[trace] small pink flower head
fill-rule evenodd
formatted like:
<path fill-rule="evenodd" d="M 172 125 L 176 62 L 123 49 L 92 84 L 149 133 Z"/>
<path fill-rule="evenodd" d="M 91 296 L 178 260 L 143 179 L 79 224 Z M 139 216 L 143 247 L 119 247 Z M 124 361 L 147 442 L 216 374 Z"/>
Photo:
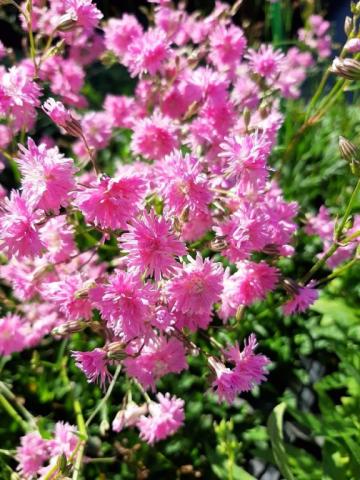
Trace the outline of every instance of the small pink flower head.
<path fill-rule="evenodd" d="M 36 226 L 36 220 L 38 220 L 38 215 L 34 211 L 28 199 L 13 189 L 10 199 L 5 198 L 2 203 L 2 212 L 0 209 L 0 249 L 10 257 L 14 256 L 21 258 L 27 256 L 33 257 L 40 254 L 44 246 L 39 236 Z"/>
<path fill-rule="evenodd" d="M 138 121 L 134 126 L 134 131 L 132 139 L 131 148 L 134 153 L 143 156 L 148 159 L 155 160 L 159 160 L 170 153 L 178 147 L 178 140 L 177 129 L 169 118 L 162 116 L 159 112 L 155 112 L 151 117 L 145 118 Z"/>
<path fill-rule="evenodd" d="M 209 363 L 215 376 L 212 386 L 213 390 L 217 393 L 220 401 L 224 400 L 230 404 L 234 402 L 235 398 L 238 394 L 252 390 L 255 385 L 259 384 L 266 379 L 267 372 L 265 368 L 270 362 L 266 356 L 253 353 L 257 346 L 256 336 L 252 333 L 241 352 L 237 344 L 228 348 L 223 353 L 227 361 L 232 368 L 227 367 L 219 360 L 213 357 L 209 358 Z"/>
<path fill-rule="evenodd" d="M 27 345 L 27 341 L 28 331 L 25 322 L 18 315 L 8 314 L 6 316 L 0 319 L 0 356 L 5 356 L 10 355 L 15 352 L 19 352 L 23 350 Z"/>
<path fill-rule="evenodd" d="M 55 426 L 54 435 L 54 439 L 49 441 L 48 442 L 48 447 L 50 451 L 50 455 L 53 457 L 65 454 L 68 459 L 73 453 L 78 443 L 78 437 L 75 426 L 65 422 L 57 422 Z"/>
<path fill-rule="evenodd" d="M 199 213 L 202 212 L 207 213 L 209 204 L 211 203 L 213 196 L 208 184 L 207 177 L 202 171 L 202 166 L 199 160 L 193 156 L 188 154 L 183 155 L 180 151 L 175 151 L 168 156 L 164 160 L 159 166 L 157 173 L 157 181 L 159 189 L 165 200 L 166 206 L 171 213 L 177 215 L 181 215 L 186 208 L 193 212 Z"/>
<path fill-rule="evenodd" d="M 65 277 L 61 280 L 43 285 L 41 290 L 45 298 L 57 305 L 60 310 L 69 320 L 90 319 L 92 314 L 92 305 L 84 291 L 86 291 L 87 286 L 80 273 L 74 273 Z"/>
<path fill-rule="evenodd" d="M 152 28 L 146 32 L 133 43 L 129 46 L 126 57 L 124 60 L 124 64 L 129 68 L 131 76 L 135 77 L 142 74 L 147 73 L 153 76 L 160 70 L 163 64 L 169 57 L 170 51 L 169 42 L 165 33 L 163 30 L 156 28 Z"/>
<path fill-rule="evenodd" d="M 231 316 L 235 315 L 239 306 L 243 305 L 248 306 L 252 304 L 256 301 L 264 299 L 268 292 L 274 289 L 278 280 L 278 272 L 276 268 L 270 266 L 264 261 L 258 263 L 247 261 L 237 263 L 238 270 L 235 274 L 231 276 L 227 273 L 224 278 L 224 290 L 222 296 L 222 305 L 220 315 L 223 320 L 227 320 Z"/>
<path fill-rule="evenodd" d="M 354 39 L 349 39 L 346 43 L 344 47 L 349 53 L 359 53 L 360 51 L 360 39 L 358 38 L 352 38 Z"/>
<path fill-rule="evenodd" d="M 271 80 L 275 78 L 281 71 L 284 55 L 280 50 L 274 50 L 272 46 L 262 44 L 257 52 L 250 48 L 246 57 L 249 62 L 249 66 L 252 71 L 257 74 L 266 79 Z"/>
<path fill-rule="evenodd" d="M 111 118 L 111 122 L 113 127 L 122 128 L 133 128 L 134 120 L 137 111 L 135 102 L 133 98 L 123 95 L 118 96 L 109 94 L 105 98 L 104 104 L 104 108 L 106 112 Z"/>
<path fill-rule="evenodd" d="M 36 107 L 40 104 L 39 99 L 41 91 L 37 83 L 30 79 L 29 72 L 23 67 L 14 66 L 9 69 L 10 70 L 1 76 L 1 87 L 5 95 L 9 101 L 9 105 L 18 110 L 18 113 L 27 114 L 29 107 Z"/>
<path fill-rule="evenodd" d="M 246 47 L 247 41 L 243 31 L 238 27 L 231 25 L 229 27 L 220 24 L 210 35 L 210 59 L 217 68 L 221 69 L 230 67 L 240 62 L 243 54 Z"/>
<path fill-rule="evenodd" d="M 318 299 L 319 293 L 315 288 L 307 287 L 299 287 L 297 292 L 294 297 L 286 302 L 283 306 L 283 311 L 285 315 L 290 315 L 298 312 L 298 313 L 306 311 L 314 302 Z"/>
<path fill-rule="evenodd" d="M 105 36 L 105 44 L 107 49 L 113 51 L 120 59 L 124 56 L 130 46 L 139 41 L 143 33 L 142 27 L 134 15 L 124 14 L 120 19 L 114 18 L 110 18 L 107 24 L 104 28 Z"/>
<path fill-rule="evenodd" d="M 158 403 L 152 402 L 149 406 L 149 416 L 142 416 L 137 424 L 140 431 L 140 437 L 151 445 L 172 435 L 181 427 L 184 421 L 184 401 L 174 396 L 172 398 L 169 393 L 164 395 L 160 393 L 157 395 Z"/>
<path fill-rule="evenodd" d="M 126 408 L 119 410 L 114 419 L 112 423 L 112 430 L 118 433 L 122 431 L 125 428 L 130 427 L 136 425 L 138 421 L 141 416 L 147 413 L 147 408 L 146 404 L 144 405 L 138 405 L 132 401 L 126 404 Z"/>
<path fill-rule="evenodd" d="M 19 464 L 17 469 L 23 478 L 27 479 L 36 476 L 46 460 L 49 458 L 48 447 L 48 442 L 40 436 L 39 432 L 31 432 L 21 437 L 20 444 L 16 451 L 16 457 L 15 457 Z"/>
<path fill-rule="evenodd" d="M 143 180 L 138 176 L 124 176 L 112 179 L 106 176 L 98 177 L 98 182 L 78 192 L 75 197 L 74 204 L 81 210 L 85 217 L 85 220 L 103 228 L 118 229 L 127 230 L 127 222 L 131 220 L 137 213 L 139 203 L 145 191 L 145 185 Z"/>
<path fill-rule="evenodd" d="M 42 107 L 43 111 L 49 116 L 54 123 L 61 127 L 65 127 L 67 122 L 71 121 L 72 118 L 70 113 L 65 107 L 62 102 L 56 100 L 50 97 L 44 103 Z"/>
<path fill-rule="evenodd" d="M 32 203 L 38 208 L 48 211 L 58 211 L 60 207 L 67 204 L 70 191 L 75 187 L 74 174 L 76 170 L 72 159 L 63 156 L 56 147 L 49 149 L 44 143 L 37 146 L 33 140 L 29 137 L 28 142 L 28 149 L 21 145 L 19 146 L 20 152 L 17 162 L 23 176 L 23 191 Z"/>
<path fill-rule="evenodd" d="M 168 339 L 161 337 L 152 337 L 142 349 L 140 354 L 136 356 L 125 358 L 124 363 L 127 373 L 130 377 L 134 377 L 140 382 L 144 388 L 148 388 L 155 389 L 155 383 L 164 376 L 169 373 L 178 373 L 188 368 L 186 360 L 184 344 L 172 336 Z"/>
<path fill-rule="evenodd" d="M 223 150 L 220 156 L 226 158 L 228 165 L 226 169 L 226 173 L 230 178 L 234 178 L 238 183 L 240 190 L 245 190 L 250 187 L 255 189 L 264 187 L 268 172 L 266 163 L 271 150 L 271 143 L 267 140 L 266 136 L 260 134 L 256 132 L 242 137 L 236 136 L 226 138 L 224 143 L 220 145 Z"/>
<path fill-rule="evenodd" d="M 97 8 L 95 4 L 90 0 L 65 0 L 66 12 L 76 19 L 76 23 L 80 26 L 87 30 L 91 30 L 97 27 L 98 23 L 102 19 L 103 15 Z"/>
<path fill-rule="evenodd" d="M 89 352 L 74 351 L 71 353 L 76 362 L 77 367 L 83 371 L 87 378 L 89 383 L 93 383 L 98 382 L 102 388 L 105 386 L 106 382 L 111 379 L 111 375 L 108 370 L 107 365 L 106 353 L 102 348 L 97 348 Z"/>
<path fill-rule="evenodd" d="M 74 237 L 74 230 L 73 226 L 68 224 L 65 216 L 60 216 L 48 220 L 44 226 L 40 230 L 40 237 L 47 251 L 46 256 L 50 262 L 55 263 L 64 262 L 77 252 Z"/>
<path fill-rule="evenodd" d="M 151 316 L 153 307 L 157 298 L 157 293 L 150 284 L 143 284 L 137 275 L 119 270 L 109 277 L 109 283 L 101 287 L 102 291 L 101 299 L 97 300 L 97 305 L 104 319 L 107 321 L 108 327 L 112 329 L 116 335 L 127 341 L 140 336 L 144 335 L 151 320 Z"/>
<path fill-rule="evenodd" d="M 124 234 L 121 238 L 120 243 L 121 248 L 128 254 L 127 258 L 130 269 L 136 273 L 141 274 L 145 272 L 150 276 L 154 276 L 155 280 L 160 280 L 161 277 L 168 276 L 173 271 L 177 264 L 174 257 L 177 256 L 182 256 L 186 254 L 186 249 L 184 243 L 177 239 L 173 233 L 171 233 L 169 223 L 162 217 L 157 217 L 152 210 L 150 214 L 144 213 L 141 220 L 133 220 L 129 228 L 129 233 Z"/>
<path fill-rule="evenodd" d="M 214 303 L 219 301 L 222 290 L 223 274 L 223 270 L 221 264 L 215 263 L 208 259 L 203 260 L 199 252 L 195 259 L 188 256 L 189 264 L 184 264 L 182 268 L 178 268 L 176 273 L 166 286 L 170 304 L 174 310 L 187 314 L 202 314 L 210 312 Z"/>

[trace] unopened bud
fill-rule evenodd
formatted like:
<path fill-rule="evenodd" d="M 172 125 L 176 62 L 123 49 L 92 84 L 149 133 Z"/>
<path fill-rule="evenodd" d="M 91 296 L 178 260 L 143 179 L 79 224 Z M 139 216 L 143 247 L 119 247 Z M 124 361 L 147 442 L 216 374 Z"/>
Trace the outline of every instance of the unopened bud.
<path fill-rule="evenodd" d="M 57 467 L 62 473 L 66 470 L 67 466 L 67 459 L 65 454 L 63 453 L 58 457 L 57 462 Z"/>
<path fill-rule="evenodd" d="M 245 106 L 243 113 L 244 124 L 247 131 L 250 124 L 251 118 L 251 111 L 246 107 Z"/>
<path fill-rule="evenodd" d="M 112 359 L 121 360 L 125 358 L 126 354 L 124 350 L 124 346 L 125 346 L 123 342 L 117 341 L 119 342 L 113 342 L 107 345 L 106 348 L 107 354 L 107 358 Z"/>
<path fill-rule="evenodd" d="M 347 58 L 343 59 L 336 57 L 333 62 L 329 70 L 336 75 L 349 80 L 360 80 L 360 62 L 356 60 L 351 58 Z"/>
<path fill-rule="evenodd" d="M 72 13 L 67 13 L 60 17 L 58 26 L 55 28 L 59 31 L 64 32 L 69 32 L 73 30 L 77 27 L 77 16 Z"/>
<path fill-rule="evenodd" d="M 54 328 L 52 331 L 52 335 L 59 336 L 64 336 L 79 332 L 84 330 L 88 324 L 87 322 L 81 321 L 69 321 L 59 326 Z"/>
<path fill-rule="evenodd" d="M 353 174 L 360 177 L 360 149 L 354 144 L 344 137 L 340 136 L 339 139 L 339 149 L 341 157 L 349 163 Z"/>
<path fill-rule="evenodd" d="M 76 299 L 86 299 L 88 296 L 89 290 L 95 286 L 96 285 L 94 281 L 90 280 L 90 281 L 84 283 L 84 286 L 80 289 L 76 291 L 74 296 L 75 296 Z"/>
<path fill-rule="evenodd" d="M 211 241 L 211 248 L 213 251 L 220 252 L 224 250 L 227 246 L 227 241 L 226 243 L 225 237 L 218 237 Z"/>
<path fill-rule="evenodd" d="M 279 249 L 278 245 L 274 244 L 267 244 L 263 249 L 263 253 L 268 254 L 266 255 L 277 256 L 279 255 Z"/>
<path fill-rule="evenodd" d="M 297 295 L 299 290 L 299 285 L 294 281 L 291 279 L 287 278 L 282 280 L 282 286 L 288 295 L 293 296 Z"/>
<path fill-rule="evenodd" d="M 44 55 L 44 60 L 56 55 L 61 54 L 63 51 L 65 46 L 65 42 L 62 38 L 57 44 L 52 47 L 48 49 Z"/>
<path fill-rule="evenodd" d="M 360 15 L 360 2 L 351 2 L 351 12 L 355 15 Z"/>
<path fill-rule="evenodd" d="M 74 137 L 81 137 L 83 134 L 82 127 L 79 121 L 71 116 L 71 118 L 70 119 L 66 121 L 65 125 L 63 127 L 68 134 Z"/>
<path fill-rule="evenodd" d="M 344 24 L 344 30 L 346 35 L 349 36 L 352 31 L 353 27 L 353 21 L 351 17 L 347 16 L 346 16 Z"/>

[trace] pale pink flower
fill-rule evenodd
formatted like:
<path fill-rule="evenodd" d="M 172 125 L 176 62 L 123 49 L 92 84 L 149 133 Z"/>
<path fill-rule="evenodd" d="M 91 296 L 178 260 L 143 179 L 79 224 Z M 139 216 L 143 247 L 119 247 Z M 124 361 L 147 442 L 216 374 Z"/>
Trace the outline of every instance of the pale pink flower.
<path fill-rule="evenodd" d="M 95 303 L 109 326 L 117 336 L 120 336 L 127 341 L 145 334 L 148 326 L 150 324 L 153 307 L 157 298 L 157 293 L 151 284 L 143 284 L 139 276 L 119 270 L 108 278 L 110 282 L 100 287 L 99 296 L 95 290 Z"/>
<path fill-rule="evenodd" d="M 126 53 L 130 45 L 137 41 L 142 36 L 143 32 L 142 27 L 136 18 L 132 15 L 124 14 L 120 19 L 114 18 L 110 18 L 107 24 L 104 28 L 105 36 L 105 44 L 107 49 L 113 51 L 119 58 L 123 57 Z"/>
<path fill-rule="evenodd" d="M 48 220 L 44 226 L 40 230 L 40 237 L 47 251 L 46 256 L 51 263 L 59 263 L 67 260 L 77 252 L 76 245 L 74 239 L 74 227 L 68 223 L 65 214 Z"/>
<path fill-rule="evenodd" d="M 25 320 L 20 318 L 18 315 L 8 313 L 4 318 L 0 318 L 0 355 L 5 356 L 10 355 L 15 352 L 19 352 L 26 348 L 27 344 L 27 338 L 28 330 L 26 326 Z"/>
<path fill-rule="evenodd" d="M 283 311 L 285 315 L 289 315 L 306 311 L 318 298 L 319 294 L 318 290 L 314 288 L 308 287 L 299 287 L 297 292 L 294 297 L 287 301 L 282 307 Z"/>
<path fill-rule="evenodd" d="M 360 39 L 358 38 L 352 38 L 347 41 L 344 47 L 349 53 L 359 53 L 360 51 Z"/>
<path fill-rule="evenodd" d="M 23 190 L 27 197 L 36 207 L 49 211 L 49 210 L 58 211 L 60 207 L 68 204 L 69 193 L 73 190 L 75 185 L 74 174 L 76 170 L 72 159 L 63 156 L 56 147 L 49 149 L 44 143 L 37 146 L 33 140 L 29 137 L 27 150 L 24 146 L 19 145 L 20 152 L 17 160 L 23 177 L 22 186 Z"/>
<path fill-rule="evenodd" d="M 9 198 L 5 198 L 2 203 L 2 211 L 0 211 L 0 249 L 4 251 L 10 257 L 15 256 L 21 258 L 27 256 L 33 257 L 40 254 L 44 246 L 39 236 L 39 233 L 36 227 L 36 222 L 39 218 L 37 214 L 33 212 L 33 209 L 28 200 L 17 191 L 13 190 Z"/>
<path fill-rule="evenodd" d="M 17 448 L 15 457 L 19 464 L 17 469 L 24 479 L 29 479 L 37 475 L 40 469 L 49 456 L 48 449 L 48 442 L 40 436 L 39 432 L 30 432 L 20 438 L 20 446 Z"/>
<path fill-rule="evenodd" d="M 113 179 L 106 176 L 102 176 L 98 178 L 97 183 L 81 190 L 75 196 L 74 204 L 81 210 L 85 217 L 85 220 L 103 228 L 118 229 L 127 229 L 127 223 L 137 214 L 139 202 L 142 198 L 145 188 L 144 180 L 137 176 L 126 176 L 118 177 Z"/>
<path fill-rule="evenodd" d="M 137 424 L 140 431 L 140 437 L 148 443 L 153 444 L 158 441 L 162 440 L 174 434 L 182 425 L 184 421 L 184 401 L 174 396 L 172 398 L 169 393 L 163 394 L 159 393 L 157 396 L 158 403 L 151 402 L 149 406 L 149 415 L 141 417 Z"/>
<path fill-rule="evenodd" d="M 160 160 L 166 155 L 170 154 L 174 149 L 178 147 L 178 140 L 177 129 L 170 119 L 162 115 L 158 112 L 156 112 L 151 116 L 137 121 L 134 126 L 134 131 L 131 144 L 131 148 L 134 153 L 145 157 L 152 160 Z"/>
<path fill-rule="evenodd" d="M 107 381 L 111 380 L 111 375 L 108 370 L 107 365 L 106 352 L 100 348 L 95 349 L 87 352 L 77 351 L 73 351 L 72 355 L 76 362 L 77 367 L 83 371 L 87 378 L 90 383 L 98 382 L 102 388 L 104 387 Z"/>
<path fill-rule="evenodd" d="M 252 304 L 256 301 L 264 299 L 268 293 L 275 288 L 278 280 L 278 271 L 275 267 L 271 267 L 264 261 L 258 263 L 247 261 L 237 263 L 237 270 L 231 277 L 227 271 L 224 280 L 224 290 L 221 298 L 222 302 L 220 317 L 225 321 L 231 316 L 235 315 L 239 306 L 248 306 Z"/>
<path fill-rule="evenodd" d="M 182 256 L 186 254 L 186 249 L 184 243 L 177 239 L 173 233 L 171 233 L 169 223 L 163 218 L 157 217 L 152 210 L 150 214 L 144 213 L 141 219 L 132 221 L 129 228 L 129 232 L 123 235 L 120 240 L 120 246 L 128 255 L 127 262 L 131 270 L 140 274 L 145 273 L 150 276 L 154 276 L 155 280 L 159 280 L 163 276 L 167 277 L 173 271 L 177 264 L 174 256 Z"/>
<path fill-rule="evenodd" d="M 49 116 L 54 123 L 61 127 L 65 127 L 66 123 L 72 120 L 71 113 L 65 107 L 62 102 L 56 100 L 50 97 L 44 103 L 42 107 L 43 111 Z"/>
<path fill-rule="evenodd" d="M 113 127 L 122 128 L 133 128 L 134 122 L 134 118 L 137 112 L 136 107 L 135 99 L 124 95 L 117 96 L 115 95 L 106 95 L 104 102 L 104 108 L 106 112 L 110 115 L 112 124 Z"/>
<path fill-rule="evenodd" d="M 148 409 L 146 404 L 138 405 L 132 401 L 127 403 L 125 408 L 118 411 L 112 423 L 112 430 L 118 433 L 122 431 L 125 428 L 130 427 L 136 425 L 141 415 L 146 414 Z"/>
<path fill-rule="evenodd" d="M 169 303 L 174 310 L 187 314 L 201 314 L 210 313 L 212 307 L 215 302 L 219 301 L 222 290 L 223 274 L 223 269 L 221 263 L 215 263 L 208 259 L 204 260 L 199 252 L 195 259 L 188 256 L 189 263 L 183 264 L 182 268 L 178 268 L 175 274 L 167 284 L 166 288 L 169 298 Z"/>
<path fill-rule="evenodd" d="M 272 46 L 268 45 L 262 44 L 257 52 L 253 49 L 249 49 L 247 55 L 245 56 L 249 62 L 249 68 L 255 73 L 266 79 L 270 80 L 275 78 L 281 71 L 284 55 L 280 50 L 274 50 Z"/>
<path fill-rule="evenodd" d="M 74 451 L 78 443 L 79 436 L 78 438 L 76 427 L 66 422 L 60 422 L 62 421 L 56 423 L 54 433 L 54 439 L 48 441 L 48 446 L 51 457 L 57 456 L 65 454 L 67 458 L 70 458 Z"/>
<path fill-rule="evenodd" d="M 185 355 L 185 349 L 183 343 L 173 337 L 168 339 L 162 337 L 152 337 L 142 349 L 140 354 L 136 356 L 125 358 L 124 363 L 127 373 L 130 377 L 134 377 L 140 382 L 144 388 L 148 388 L 155 389 L 155 383 L 164 376 L 169 373 L 178 373 L 188 368 Z"/>
<path fill-rule="evenodd" d="M 97 8 L 95 4 L 90 0 L 65 0 L 66 12 L 74 18 L 76 19 L 77 25 L 81 26 L 86 30 L 90 30 L 95 28 L 103 17 L 103 14 Z"/>

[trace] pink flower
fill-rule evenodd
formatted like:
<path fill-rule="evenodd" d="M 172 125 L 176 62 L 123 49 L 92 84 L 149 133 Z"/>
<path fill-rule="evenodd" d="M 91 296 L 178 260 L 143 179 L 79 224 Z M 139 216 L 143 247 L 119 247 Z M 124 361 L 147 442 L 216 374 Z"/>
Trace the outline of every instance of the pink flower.
<path fill-rule="evenodd" d="M 71 114 L 65 107 L 62 102 L 56 101 L 50 97 L 44 103 L 42 107 L 43 111 L 49 116 L 54 123 L 61 127 L 65 127 L 66 123 L 72 120 Z"/>
<path fill-rule="evenodd" d="M 141 383 L 144 388 L 150 388 L 155 389 L 155 383 L 164 376 L 169 373 L 179 373 L 183 370 L 188 368 L 185 355 L 185 349 L 183 343 L 172 337 L 167 340 L 165 337 L 153 337 L 142 349 L 140 354 L 133 357 L 129 357 L 124 360 L 124 364 L 126 369 L 127 375 L 134 377 Z"/>
<path fill-rule="evenodd" d="M 19 446 L 16 451 L 16 460 L 18 461 L 19 465 L 17 469 L 24 479 L 29 479 L 37 475 L 40 469 L 48 458 L 49 455 L 48 450 L 48 445 L 46 440 L 42 438 L 38 432 L 31 432 L 21 437 Z"/>
<path fill-rule="evenodd" d="M 142 119 L 136 122 L 134 126 L 134 131 L 132 139 L 131 148 L 134 153 L 145 157 L 152 160 L 160 160 L 166 155 L 170 154 L 174 149 L 178 147 L 178 142 L 177 129 L 168 118 L 163 116 L 158 111 L 150 117 Z"/>
<path fill-rule="evenodd" d="M 226 138 L 224 143 L 220 145 L 224 152 L 219 155 L 227 160 L 226 175 L 235 179 L 238 183 L 239 191 L 248 189 L 249 187 L 254 189 L 263 188 L 268 175 L 268 172 L 266 163 L 271 150 L 271 145 L 264 135 L 258 133 L 254 133 L 241 137 L 235 136 Z"/>
<path fill-rule="evenodd" d="M 349 53 L 359 53 L 360 51 L 360 39 L 358 38 L 352 38 L 354 39 L 349 39 L 346 43 L 344 47 Z"/>
<path fill-rule="evenodd" d="M 68 224 L 66 217 L 65 215 L 49 219 L 46 223 L 40 230 L 40 237 L 47 251 L 46 256 L 51 263 L 59 263 L 68 260 L 77 251 L 74 239 L 74 230 L 73 226 Z"/>
<path fill-rule="evenodd" d="M 143 33 L 142 27 L 136 18 L 132 15 L 124 14 L 120 19 L 110 18 L 107 24 L 104 28 L 105 36 L 105 44 L 107 49 L 112 51 L 120 58 L 125 55 L 130 45 L 136 43 L 141 37 Z"/>
<path fill-rule="evenodd" d="M 221 69 L 225 67 L 230 67 L 237 63 L 240 63 L 247 41 L 242 30 L 234 25 L 227 27 L 224 25 L 220 25 L 210 34 L 210 59 L 216 67 Z"/>
<path fill-rule="evenodd" d="M 65 315 L 67 319 L 72 320 L 84 319 L 87 320 L 91 318 L 92 312 L 92 306 L 86 294 L 87 289 L 87 285 L 84 281 L 80 273 L 76 273 L 66 276 L 61 280 L 43 285 L 41 290 L 43 295 L 50 301 L 56 304 L 60 310 Z"/>
<path fill-rule="evenodd" d="M 246 56 L 249 62 L 249 66 L 252 71 L 257 74 L 264 78 L 269 80 L 273 79 L 280 73 L 284 56 L 284 54 L 279 50 L 274 50 L 272 46 L 262 44 L 258 51 L 251 49 L 248 50 L 248 54 Z"/>
<path fill-rule="evenodd" d="M 136 112 L 136 105 L 134 99 L 130 97 L 123 95 L 119 96 L 113 95 L 106 95 L 104 103 L 104 108 L 106 112 L 110 115 L 113 127 L 122 128 L 133 128 L 134 123 L 134 119 L 133 117 Z"/>
<path fill-rule="evenodd" d="M 111 379 L 111 375 L 108 370 L 107 365 L 106 353 L 102 348 L 97 348 L 89 352 L 73 351 L 72 354 L 76 362 L 77 367 L 83 371 L 87 378 L 90 383 L 98 382 L 102 388 L 105 386 L 106 382 Z"/>
<path fill-rule="evenodd" d="M 62 206 L 67 205 L 69 193 L 75 187 L 74 174 L 76 170 L 72 159 L 64 157 L 59 151 L 57 147 L 48 149 L 45 144 L 40 144 L 38 147 L 30 137 L 28 140 L 28 149 L 21 145 L 19 146 L 20 152 L 17 162 L 19 164 L 23 179 L 22 187 L 24 192 L 31 202 L 37 207 L 47 211 L 51 210 L 56 211 Z"/>
<path fill-rule="evenodd" d="M 126 341 L 144 335 L 151 320 L 152 311 L 157 297 L 157 293 L 150 284 L 143 284 L 139 276 L 122 271 L 118 271 L 109 277 L 109 283 L 100 287 L 101 291 L 100 299 L 94 301 L 107 323 L 115 334 L 122 337 Z"/>
<path fill-rule="evenodd" d="M 137 425 L 140 431 L 141 438 L 150 444 L 154 444 L 156 442 L 164 439 L 172 435 L 180 428 L 184 421 L 184 401 L 174 396 L 171 398 L 169 393 L 164 395 L 160 393 L 156 395 L 159 403 L 151 402 L 149 406 L 149 416 L 142 416 L 138 422 Z"/>
<path fill-rule="evenodd" d="M 224 400 L 230 404 L 234 401 L 235 397 L 240 393 L 250 391 L 255 385 L 259 384 L 266 379 L 267 372 L 265 368 L 270 362 L 266 356 L 253 353 L 257 346 L 256 336 L 251 333 L 247 343 L 244 341 L 244 348 L 241 352 L 237 344 L 228 348 L 223 352 L 228 363 L 233 365 L 233 368 L 226 367 L 224 364 L 214 357 L 209 358 L 209 363 L 215 375 L 215 379 L 212 384 L 212 388 L 217 394 L 220 401 Z"/>
<path fill-rule="evenodd" d="M 114 419 L 112 423 L 112 430 L 119 433 L 121 431 L 125 428 L 136 425 L 139 419 L 142 415 L 146 414 L 148 409 L 146 404 L 142 405 L 138 405 L 132 401 L 126 404 L 126 408 L 119 410 Z"/>
<path fill-rule="evenodd" d="M 165 60 L 168 59 L 170 52 L 169 42 L 164 31 L 157 28 L 150 29 L 130 44 L 123 62 L 129 69 L 131 76 L 135 77 L 135 76 L 147 73 L 154 75 L 160 70 Z"/>
<path fill-rule="evenodd" d="M 54 439 L 48 441 L 48 447 L 50 451 L 50 455 L 53 457 L 65 454 L 67 458 L 70 458 L 74 451 L 78 443 L 79 438 L 77 434 L 76 428 L 68 423 L 64 422 L 57 422 L 55 426 L 54 435 Z"/>
<path fill-rule="evenodd" d="M 157 182 L 160 192 L 164 197 L 166 205 L 171 213 L 177 215 L 181 215 L 185 208 L 197 213 L 204 212 L 208 212 L 208 205 L 211 203 L 213 196 L 210 190 L 206 175 L 202 171 L 202 164 L 193 156 L 188 154 L 182 155 L 181 151 L 175 151 L 165 158 L 158 168 L 157 175 Z"/>
<path fill-rule="evenodd" d="M 129 232 L 121 236 L 120 243 L 121 248 L 128 254 L 127 261 L 130 269 L 139 274 L 145 272 L 150 276 L 154 276 L 155 280 L 159 280 L 163 276 L 168 276 L 174 269 L 177 264 L 174 257 L 185 255 L 186 251 L 185 245 L 170 232 L 170 224 L 163 218 L 157 217 L 152 210 L 150 214 L 144 213 L 141 220 L 133 220 L 129 228 Z"/>
<path fill-rule="evenodd" d="M 231 316 L 235 315 L 239 306 L 243 305 L 248 306 L 252 304 L 256 301 L 264 299 L 268 292 L 274 289 L 278 280 L 278 272 L 276 268 L 270 266 L 264 261 L 257 263 L 248 261 L 238 262 L 236 273 L 231 276 L 227 272 L 224 278 L 224 290 L 222 296 L 222 305 L 220 315 L 223 320 L 227 320 Z"/>
<path fill-rule="evenodd" d="M 186 314 L 209 314 L 214 303 L 219 301 L 222 290 L 223 272 L 222 265 L 218 263 L 214 263 L 208 259 L 203 260 L 199 252 L 195 259 L 189 256 L 188 257 L 189 264 L 183 264 L 183 268 L 178 268 L 175 275 L 171 279 L 166 286 L 170 305 L 175 311 L 179 311 Z"/>
<path fill-rule="evenodd" d="M 27 344 L 28 329 L 26 327 L 26 322 L 17 315 L 11 314 L 7 314 L 6 316 L 0 319 L 0 355 L 5 356 L 10 355 L 15 352 L 19 352 L 26 348 Z"/>
<path fill-rule="evenodd" d="M 298 312 L 298 313 L 306 311 L 314 302 L 318 299 L 319 293 L 315 288 L 307 287 L 299 287 L 297 292 L 293 298 L 289 300 L 284 304 L 282 308 L 285 315 L 290 315 Z"/>
<path fill-rule="evenodd" d="M 92 0 L 65 0 L 66 12 L 74 18 L 76 18 L 77 25 L 81 26 L 86 30 L 90 30 L 96 28 L 103 15 L 97 8 L 95 4 L 90 1 Z"/>
<path fill-rule="evenodd" d="M 145 187 L 144 181 L 139 176 L 128 176 L 118 177 L 113 179 L 106 176 L 98 177 L 97 183 L 79 191 L 75 197 L 74 203 L 83 213 L 87 222 L 93 222 L 94 224 L 103 228 L 118 229 L 127 229 L 127 222 L 131 220 L 136 214 L 138 210 L 138 205 L 144 193 Z"/>
<path fill-rule="evenodd" d="M 29 256 L 33 257 L 40 254 L 44 246 L 39 236 L 35 223 L 38 219 L 38 215 L 34 213 L 27 198 L 21 196 L 19 192 L 13 190 L 10 195 L 10 199 L 5 198 L 2 204 L 2 213 L 0 210 L 0 248 L 10 257 L 15 256 L 21 258 L 25 256 Z"/>

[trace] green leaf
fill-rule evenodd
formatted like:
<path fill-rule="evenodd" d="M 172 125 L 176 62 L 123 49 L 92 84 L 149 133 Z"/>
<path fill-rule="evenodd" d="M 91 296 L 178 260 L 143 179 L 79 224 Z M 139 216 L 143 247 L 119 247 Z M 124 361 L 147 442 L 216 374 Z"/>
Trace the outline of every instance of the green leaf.
<path fill-rule="evenodd" d="M 282 474 L 286 480 L 296 480 L 292 473 L 289 465 L 286 451 L 283 438 L 283 416 L 287 405 L 283 402 L 275 407 L 268 420 L 267 426 L 272 446 L 274 458 Z"/>

